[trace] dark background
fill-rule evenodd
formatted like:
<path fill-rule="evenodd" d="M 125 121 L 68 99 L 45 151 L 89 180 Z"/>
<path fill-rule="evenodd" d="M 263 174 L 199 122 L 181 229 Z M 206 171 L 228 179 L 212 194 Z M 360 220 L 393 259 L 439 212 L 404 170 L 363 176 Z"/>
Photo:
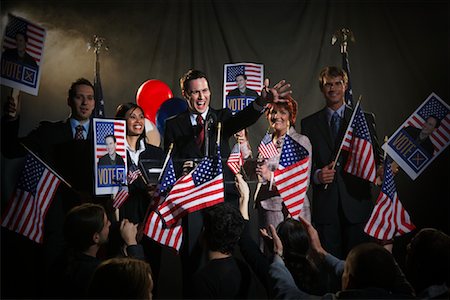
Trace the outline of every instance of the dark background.
<path fill-rule="evenodd" d="M 208 74 L 212 96 L 211 106 L 218 108 L 222 105 L 223 64 L 241 62 L 264 63 L 265 75 L 274 83 L 284 78 L 292 84 L 293 96 L 299 102 L 298 129 L 301 119 L 323 107 L 324 101 L 318 86 L 318 73 L 325 65 L 341 65 L 339 46 L 330 44 L 332 33 L 343 27 L 351 28 L 357 41 L 349 45 L 349 54 L 354 98 L 362 94 L 364 110 L 376 113 L 378 138 L 391 135 L 418 106 L 433 92 L 448 103 L 449 95 L 449 1 L 165 1 L 1 1 L 2 30 L 5 24 L 7 13 L 12 13 L 39 24 L 48 29 L 44 56 L 41 66 L 42 74 L 39 96 L 23 95 L 22 107 L 21 134 L 26 134 L 42 120 L 58 120 L 67 118 L 69 111 L 66 101 L 69 84 L 79 77 L 94 78 L 94 53 L 87 51 L 86 44 L 95 33 L 106 38 L 111 51 L 101 53 L 101 76 L 107 116 L 112 117 L 118 104 L 134 100 L 138 87 L 147 79 L 160 79 L 170 86 L 174 95 L 180 97 L 179 77 L 190 68 L 200 69 Z M 435 227 L 449 234 L 449 149 L 448 148 L 413 182 L 403 171 L 395 178 L 400 199 L 418 228 Z M 20 160 L 7 160 L 2 157 L 2 207 L 13 189 Z M 267 126 L 266 120 L 262 119 L 250 129 L 252 147 L 256 148 Z M 399 256 L 408 237 L 399 238 Z M 10 89 L 2 86 L 2 103 Z M 167 296 L 178 297 L 178 292 L 168 289 Z M 380 190 L 374 189 L 374 199 Z"/>

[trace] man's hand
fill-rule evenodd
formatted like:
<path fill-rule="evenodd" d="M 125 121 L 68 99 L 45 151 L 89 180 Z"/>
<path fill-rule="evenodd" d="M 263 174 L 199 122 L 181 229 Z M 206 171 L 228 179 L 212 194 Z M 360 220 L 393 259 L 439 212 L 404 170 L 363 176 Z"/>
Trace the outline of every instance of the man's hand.
<path fill-rule="evenodd" d="M 323 167 L 318 174 L 318 178 L 321 183 L 324 184 L 328 184 L 332 183 L 335 177 L 336 170 L 334 169 L 333 168 L 333 163 L 335 162 L 332 162 L 326 166 Z"/>
<path fill-rule="evenodd" d="M 275 102 L 275 103 L 280 102 L 284 102 L 286 101 L 285 97 L 291 94 L 292 94 L 292 90 L 290 89 L 291 85 L 284 80 L 282 80 L 276 84 L 273 88 L 269 88 L 269 79 L 266 78 L 264 81 L 264 86 L 261 92 L 261 97 L 258 97 L 256 101 L 259 105 L 264 106 L 268 103 Z"/>
<path fill-rule="evenodd" d="M 137 224 L 134 224 L 127 219 L 123 219 L 120 226 L 120 234 L 124 241 L 127 246 L 133 245 L 137 245 L 137 238 L 136 240 L 137 232 Z"/>
<path fill-rule="evenodd" d="M 16 120 L 18 117 L 20 113 L 20 92 L 16 93 L 15 91 L 19 91 L 15 89 L 14 88 L 12 96 L 7 96 L 7 101 L 5 105 L 5 110 L 11 121 Z"/>

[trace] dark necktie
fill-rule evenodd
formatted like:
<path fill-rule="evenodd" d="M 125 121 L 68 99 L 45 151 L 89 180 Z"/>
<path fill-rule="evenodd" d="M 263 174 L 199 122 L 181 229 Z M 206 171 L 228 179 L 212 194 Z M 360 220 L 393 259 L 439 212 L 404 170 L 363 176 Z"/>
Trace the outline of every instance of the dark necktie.
<path fill-rule="evenodd" d="M 331 133 L 333 141 L 335 141 L 338 135 L 339 130 L 341 121 L 341 119 L 338 113 L 336 112 L 334 112 L 331 119 L 330 126 Z"/>
<path fill-rule="evenodd" d="M 196 143 L 200 150 L 202 147 L 205 135 L 203 120 L 202 116 L 199 114 L 196 119 L 197 123 L 198 133 L 196 140 Z"/>
<path fill-rule="evenodd" d="M 82 125 L 78 125 L 77 127 L 76 125 L 75 131 L 76 129 L 75 136 L 75 140 L 84 140 L 84 134 L 83 136 L 84 129 Z"/>

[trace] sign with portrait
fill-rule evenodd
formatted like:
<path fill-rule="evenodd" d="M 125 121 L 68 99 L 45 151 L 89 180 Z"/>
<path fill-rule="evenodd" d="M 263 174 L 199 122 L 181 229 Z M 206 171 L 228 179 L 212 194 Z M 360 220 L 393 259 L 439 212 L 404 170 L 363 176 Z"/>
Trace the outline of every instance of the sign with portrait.
<path fill-rule="evenodd" d="M 257 98 L 260 94 L 263 87 L 264 75 L 264 67 L 262 64 L 248 63 L 237 63 L 235 64 L 225 64 L 224 67 L 223 101 L 223 107 L 228 108 L 234 113 L 242 110 Z"/>
<path fill-rule="evenodd" d="M 126 124 L 124 120 L 104 119 L 93 118 L 94 134 L 95 175 L 95 195 L 116 194 L 120 187 L 126 185 L 127 177 L 127 165 L 125 139 L 126 139 Z"/>
<path fill-rule="evenodd" d="M 41 66 L 44 49 L 44 44 L 46 36 L 46 30 L 42 27 L 22 18 L 9 14 L 3 37 L 0 73 L 1 73 L 0 84 L 11 87 L 33 95 L 38 95 L 41 72 Z"/>
<path fill-rule="evenodd" d="M 414 181 L 429 165 L 450 143 L 450 107 L 440 98 L 436 94 L 432 93 L 416 110 L 396 131 L 382 147 Z"/>

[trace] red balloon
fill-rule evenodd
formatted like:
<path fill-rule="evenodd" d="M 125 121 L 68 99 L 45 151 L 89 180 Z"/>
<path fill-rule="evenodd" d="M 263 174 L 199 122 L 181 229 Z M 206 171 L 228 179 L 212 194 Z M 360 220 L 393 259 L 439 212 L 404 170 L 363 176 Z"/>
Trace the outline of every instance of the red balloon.
<path fill-rule="evenodd" d="M 136 99 L 136 103 L 144 109 L 145 117 L 155 124 L 156 113 L 163 102 L 173 97 L 173 93 L 167 84 L 159 80 L 151 79 L 143 83 L 139 88 L 137 92 Z"/>

